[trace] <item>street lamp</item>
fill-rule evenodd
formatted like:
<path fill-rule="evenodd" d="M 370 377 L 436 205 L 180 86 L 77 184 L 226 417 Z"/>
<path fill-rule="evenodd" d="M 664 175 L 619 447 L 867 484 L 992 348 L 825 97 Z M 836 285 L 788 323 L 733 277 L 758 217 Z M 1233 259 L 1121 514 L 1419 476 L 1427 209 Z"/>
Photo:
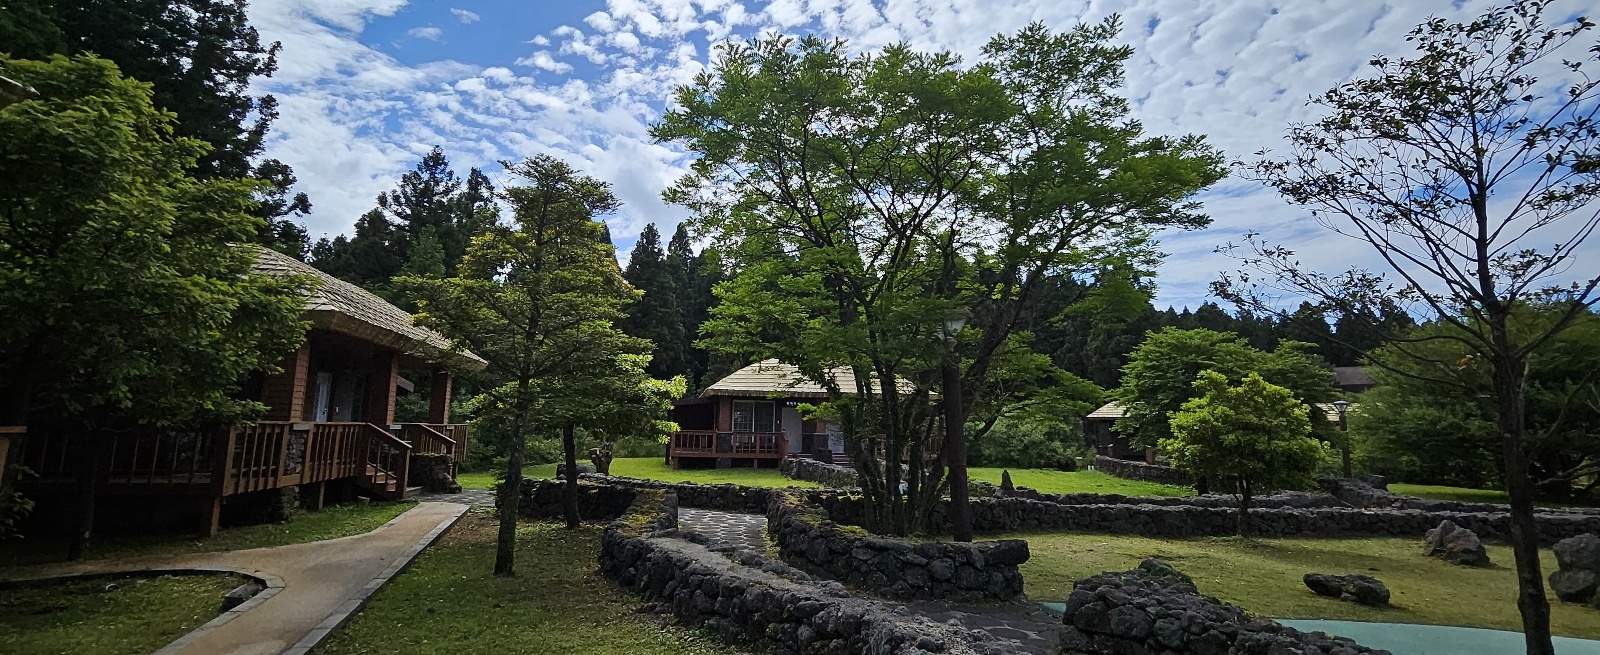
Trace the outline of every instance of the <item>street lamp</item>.
<path fill-rule="evenodd" d="M 956 351 L 957 336 L 971 315 L 970 311 L 955 308 L 947 313 L 941 332 L 946 348 L 941 365 L 945 433 L 944 454 L 949 473 L 951 504 L 949 513 L 952 539 L 959 542 L 970 542 L 973 536 L 971 524 L 965 444 L 963 431 L 964 418 L 959 357 Z"/>
<path fill-rule="evenodd" d="M 1350 402 L 1343 400 L 1339 400 L 1332 403 L 1337 413 L 1342 437 L 1341 442 L 1341 449 L 1343 477 L 1347 479 L 1352 477 L 1352 466 L 1348 430 L 1347 412 Z"/>
<path fill-rule="evenodd" d="M 38 92 L 29 86 L 0 75 L 0 108 L 18 102 L 38 96 Z"/>

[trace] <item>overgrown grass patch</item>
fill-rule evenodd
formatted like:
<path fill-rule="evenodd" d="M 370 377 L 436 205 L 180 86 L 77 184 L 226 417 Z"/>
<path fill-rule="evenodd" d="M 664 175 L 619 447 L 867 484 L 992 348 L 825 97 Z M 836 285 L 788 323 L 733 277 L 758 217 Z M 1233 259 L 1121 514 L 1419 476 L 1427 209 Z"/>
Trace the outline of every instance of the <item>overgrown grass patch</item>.
<path fill-rule="evenodd" d="M 228 575 L 192 575 L 188 576 L 89 578 L 0 590 L 0 651 L 12 655 L 144 655 L 156 650 L 215 617 L 223 596 L 245 579 Z"/>
<path fill-rule="evenodd" d="M 734 653 L 716 640 L 700 632 L 659 624 L 654 617 L 634 612 L 641 602 L 596 573 L 601 527 L 588 524 L 572 532 L 552 522 L 525 522 L 519 525 L 516 578 L 493 577 L 497 523 L 484 513 L 475 511 L 420 556 L 411 568 L 374 594 L 367 607 L 317 651 L 318 655 L 372 654 L 463 655 L 541 654 L 582 655 L 617 654 L 662 655 Z"/>
<path fill-rule="evenodd" d="M 127 557 L 225 551 L 276 546 L 317 541 L 361 534 L 376 529 L 415 505 L 414 501 L 362 504 L 353 503 L 326 507 L 316 512 L 301 512 L 288 522 L 253 525 L 225 529 L 208 539 L 189 535 L 99 536 L 91 540 L 88 559 L 118 559 Z M 61 561 L 65 558 L 67 546 L 64 540 L 25 538 L 20 540 L 0 542 L 0 568 Z"/>
<path fill-rule="evenodd" d="M 1520 630 L 1520 621 L 1515 602 L 1517 586 L 1513 556 L 1508 546 L 1488 546 L 1494 566 L 1485 568 L 1462 567 L 1422 556 L 1420 539 L 1274 539 L 1244 540 L 1237 538 L 1162 539 L 1122 536 L 1072 534 L 1026 534 L 1033 557 L 1022 566 L 1028 596 L 1036 600 L 1062 600 L 1070 593 L 1075 580 L 1105 571 L 1132 569 L 1144 557 L 1161 557 L 1194 578 L 1199 591 L 1263 616 L 1429 624 Z M 1300 579 L 1307 572 L 1372 575 L 1383 581 L 1392 592 L 1392 608 L 1379 609 L 1312 595 Z M 1557 635 L 1593 639 L 1600 638 L 1600 617 L 1592 607 L 1558 603 L 1552 596 L 1552 628 Z M 1545 575 L 1554 570 L 1554 556 L 1545 550 L 1542 559 Z"/>

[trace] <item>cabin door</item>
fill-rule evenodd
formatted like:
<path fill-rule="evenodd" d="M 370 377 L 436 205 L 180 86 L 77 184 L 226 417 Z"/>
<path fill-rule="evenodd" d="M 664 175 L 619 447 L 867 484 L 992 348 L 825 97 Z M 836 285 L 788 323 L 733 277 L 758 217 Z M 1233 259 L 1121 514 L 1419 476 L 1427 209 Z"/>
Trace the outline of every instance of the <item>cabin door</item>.
<path fill-rule="evenodd" d="M 333 383 L 333 374 L 329 372 L 317 372 L 315 378 L 315 388 L 313 422 L 328 422 L 329 418 Z"/>

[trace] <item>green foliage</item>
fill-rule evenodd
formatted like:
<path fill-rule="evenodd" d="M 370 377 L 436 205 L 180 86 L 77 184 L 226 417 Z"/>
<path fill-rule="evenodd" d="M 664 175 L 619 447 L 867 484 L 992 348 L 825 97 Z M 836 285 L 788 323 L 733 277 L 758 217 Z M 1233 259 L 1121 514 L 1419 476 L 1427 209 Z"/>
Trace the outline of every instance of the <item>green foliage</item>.
<path fill-rule="evenodd" d="M 619 323 L 619 327 L 629 335 L 649 339 L 654 345 L 653 356 L 648 370 L 654 377 L 665 378 L 689 374 L 692 370 L 687 349 L 689 340 L 684 333 L 686 322 L 680 297 L 687 295 L 679 282 L 688 283 L 687 271 L 675 270 L 661 249 L 659 233 L 653 223 L 646 225 L 633 249 L 623 274 L 628 283 L 642 292 L 642 297 L 627 308 L 625 317 Z"/>
<path fill-rule="evenodd" d="M 950 356 L 941 329 L 952 310 L 972 310 L 968 331 L 956 337 L 966 409 L 989 418 L 1002 415 L 1019 385 L 1039 385 L 1042 379 L 1009 375 L 1004 364 L 1027 356 L 1025 320 L 1044 286 L 1114 259 L 1143 262 L 1156 256 L 1150 233 L 1163 226 L 1198 227 L 1209 221 L 1188 198 L 1223 175 L 1221 156 L 1196 136 L 1152 137 L 1128 117 L 1128 103 L 1116 93 L 1130 49 L 1111 44 L 1119 27 L 1114 19 L 1057 34 L 1038 24 L 990 40 L 979 66 L 963 66 L 951 52 L 918 52 L 903 44 L 852 57 L 842 42 L 813 38 L 770 37 L 724 45 L 713 68 L 677 91 L 677 107 L 651 129 L 656 138 L 676 142 L 700 156 L 665 197 L 693 210 L 697 227 L 714 241 L 737 275 L 715 287 L 719 302 L 702 328 L 707 347 L 739 357 L 787 360 L 831 392 L 827 410 L 839 418 L 863 481 L 871 525 L 882 531 L 904 532 L 918 525 L 943 486 L 943 461 L 922 455 L 939 449 L 929 402 L 940 365 Z M 899 467 L 878 467 L 879 451 L 892 459 L 932 463 L 911 468 L 902 493 Z M 829 371 L 851 369 L 856 387 L 840 389 Z"/>
<path fill-rule="evenodd" d="M 1478 488 L 1503 487 L 1503 469 L 1494 407 L 1482 399 L 1492 394 L 1492 372 L 1457 339 L 1462 330 L 1449 324 L 1431 323 L 1406 335 L 1413 341 L 1384 346 L 1372 353 L 1377 387 L 1363 394 L 1350 426 L 1363 446 L 1363 467 L 1405 482 Z M 1600 402 L 1595 376 L 1600 369 L 1600 317 L 1585 312 L 1569 327 L 1534 350 L 1527 359 L 1526 381 L 1529 463 L 1542 499 L 1562 500 L 1595 487 L 1600 465 Z M 1519 334 L 1540 331 L 1561 318 L 1558 308 L 1524 307 L 1512 314 L 1512 329 Z"/>
<path fill-rule="evenodd" d="M 1001 419 L 987 433 L 981 444 L 974 444 L 970 453 L 970 461 L 974 466 L 1028 469 L 1053 469 L 1071 471 L 1075 469 L 1076 459 L 1088 453 L 1081 430 L 1065 420 L 1022 419 Z"/>
<path fill-rule="evenodd" d="M 1326 444 L 1312 437 L 1307 406 L 1288 389 L 1269 383 L 1252 371 L 1236 386 L 1231 386 L 1228 378 L 1219 372 L 1208 370 L 1200 372 L 1194 384 L 1200 395 L 1185 402 L 1170 418 L 1171 436 L 1160 440 L 1159 445 L 1174 467 L 1224 484 L 1223 488 L 1234 488 L 1240 496 L 1240 534 L 1247 534 L 1247 514 L 1252 494 L 1279 489 L 1303 489 L 1312 487 L 1317 469 L 1331 454 Z"/>
<path fill-rule="evenodd" d="M 121 77 L 110 62 L 92 57 L 55 58 L 48 62 L 0 59 L 4 73 L 37 89 L 41 96 L 0 109 L 0 143 L 15 144 L 0 165 L 0 279 L 0 395 L 10 405 L 0 412 L 0 423 L 48 416 L 58 422 L 103 424 L 114 419 L 170 424 L 238 420 L 260 409 L 259 404 L 235 399 L 238 380 L 251 370 L 271 370 L 304 336 L 301 313 L 305 280 L 250 274 L 258 251 L 234 245 L 251 241 L 261 222 L 251 214 L 256 186 L 249 181 L 221 178 L 197 179 L 191 174 L 206 145 L 196 140 L 173 136 L 173 117 L 152 107 L 149 86 Z"/>
<path fill-rule="evenodd" d="M 1201 394 L 1194 381 L 1201 372 L 1215 371 L 1231 381 L 1239 381 L 1254 373 L 1276 386 L 1287 388 L 1301 404 L 1328 402 L 1336 399 L 1330 370 L 1307 351 L 1310 345 L 1294 342 L 1282 342 L 1270 353 L 1253 348 L 1238 335 L 1202 329 L 1168 329 L 1151 334 L 1133 353 L 1130 362 L 1123 368 L 1123 386 L 1112 393 L 1113 398 L 1129 407 L 1127 417 L 1117 424 L 1117 430 L 1130 434 L 1136 445 L 1153 445 L 1172 436 L 1168 419 L 1188 401 Z M 1322 412 L 1311 412 L 1312 425 L 1320 436 L 1332 438 L 1332 429 Z"/>

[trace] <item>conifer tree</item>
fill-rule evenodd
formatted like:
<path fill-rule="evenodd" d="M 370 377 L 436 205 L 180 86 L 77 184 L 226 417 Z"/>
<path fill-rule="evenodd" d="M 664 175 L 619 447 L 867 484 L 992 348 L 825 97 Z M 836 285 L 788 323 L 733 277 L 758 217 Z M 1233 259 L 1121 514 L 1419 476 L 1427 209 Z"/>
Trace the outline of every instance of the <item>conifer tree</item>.
<path fill-rule="evenodd" d="M 652 222 L 644 227 L 630 255 L 629 262 L 623 274 L 625 279 L 644 294 L 640 300 L 630 305 L 620 326 L 627 334 L 651 340 L 654 345 L 654 356 L 647 370 L 651 375 L 660 378 L 668 378 L 689 373 L 689 362 L 686 351 L 687 342 L 684 333 L 684 318 L 678 301 L 679 288 L 660 245 L 660 234 Z"/>

